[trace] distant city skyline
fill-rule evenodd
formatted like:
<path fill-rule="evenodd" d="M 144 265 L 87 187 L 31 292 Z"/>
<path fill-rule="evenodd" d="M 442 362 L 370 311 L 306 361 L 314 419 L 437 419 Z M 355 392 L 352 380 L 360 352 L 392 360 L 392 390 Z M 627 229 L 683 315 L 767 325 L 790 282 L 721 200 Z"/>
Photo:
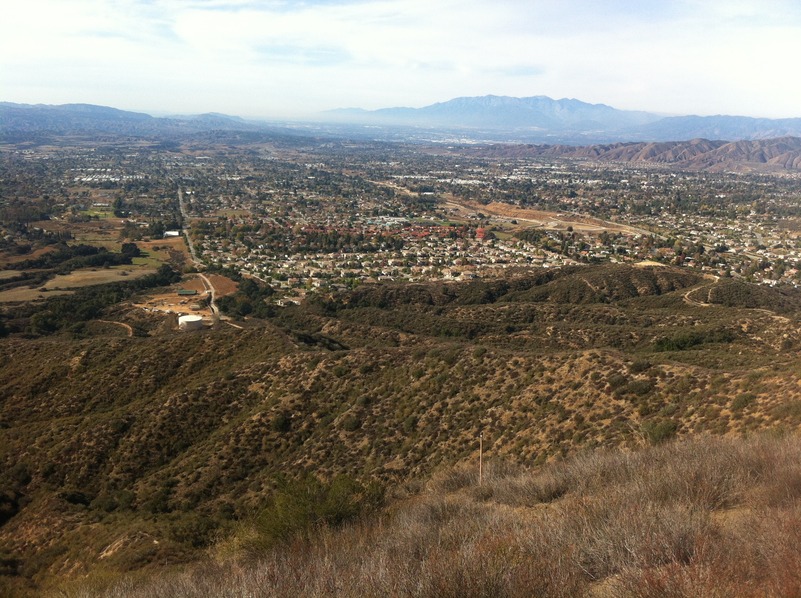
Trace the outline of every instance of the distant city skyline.
<path fill-rule="evenodd" d="M 326 110 L 349 107 L 372 109 L 400 106 L 420 107 L 462 96 L 503 95 L 521 97 L 540 95 L 607 104 L 616 108 L 674 114 L 724 114 L 772 118 L 801 117 L 801 81 L 791 69 L 801 52 L 801 5 L 788 0 L 757 1 L 519 0 L 283 0 L 11 0 L 0 23 L 0 101 L 53 104 L 90 103 L 155 114 L 194 114 L 214 111 L 251 118 L 305 118 Z"/>

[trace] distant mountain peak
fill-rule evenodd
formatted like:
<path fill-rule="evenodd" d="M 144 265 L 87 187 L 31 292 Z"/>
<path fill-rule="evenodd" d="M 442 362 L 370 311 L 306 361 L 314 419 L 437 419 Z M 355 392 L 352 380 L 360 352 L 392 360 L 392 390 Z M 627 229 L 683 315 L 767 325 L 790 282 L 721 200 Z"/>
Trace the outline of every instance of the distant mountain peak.
<path fill-rule="evenodd" d="M 346 119 L 353 118 L 369 123 L 414 126 L 438 126 L 482 129 L 529 130 L 549 131 L 558 133 L 603 130 L 618 130 L 654 122 L 660 119 L 659 115 L 642 112 L 617 110 L 604 104 L 591 104 L 570 98 L 556 100 L 544 95 L 519 98 L 510 96 L 486 95 L 473 97 L 459 97 L 419 108 L 389 108 L 369 111 L 352 109 L 331 111 L 327 115 Z"/>
<path fill-rule="evenodd" d="M 366 110 L 356 108 L 328 111 L 324 117 L 341 122 L 389 126 L 421 127 L 431 129 L 458 130 L 463 134 L 485 139 L 528 142 L 558 142 L 579 145 L 590 143 L 625 141 L 675 141 L 696 138 L 727 140 L 750 139 L 766 139 L 784 136 L 801 136 L 801 119 L 768 119 L 725 115 L 707 116 L 670 116 L 640 111 L 620 110 L 603 103 L 592 104 L 573 98 L 553 99 L 544 95 L 518 97 L 488 94 L 483 96 L 464 96 L 418 108 L 403 107 Z"/>

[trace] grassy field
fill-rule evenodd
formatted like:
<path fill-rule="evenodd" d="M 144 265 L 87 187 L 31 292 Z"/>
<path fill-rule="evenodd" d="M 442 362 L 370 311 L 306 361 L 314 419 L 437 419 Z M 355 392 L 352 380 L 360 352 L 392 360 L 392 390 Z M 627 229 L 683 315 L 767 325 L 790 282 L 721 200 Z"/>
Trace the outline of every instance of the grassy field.
<path fill-rule="evenodd" d="M 32 302 L 45 299 L 48 296 L 70 294 L 72 291 L 65 290 L 61 291 L 52 291 L 44 294 L 39 288 L 18 287 L 10 290 L 0 292 L 0 303 Z"/>
<path fill-rule="evenodd" d="M 0 253 L 0 267 L 22 262 L 30 259 L 39 257 L 53 250 L 54 249 L 50 246 L 34 250 L 30 253 L 22 255 L 12 255 Z"/>
<path fill-rule="evenodd" d="M 82 211 L 81 214 L 92 218 L 105 219 L 114 217 L 113 211 L 109 208 L 94 208 Z"/>
<path fill-rule="evenodd" d="M 2 280 L 12 278 L 19 276 L 20 272 L 15 270 L 0 270 L 0 280 Z"/>
<path fill-rule="evenodd" d="M 154 272 L 155 268 L 133 268 L 125 266 L 103 269 L 91 270 L 81 270 L 73 272 L 67 275 L 60 275 L 49 281 L 45 286 L 48 290 L 56 290 L 68 288 L 75 288 L 120 281 L 131 278 L 138 278 Z"/>
<path fill-rule="evenodd" d="M 226 277 L 215 274 L 211 274 L 207 276 L 215 288 L 217 295 L 221 296 L 229 295 L 237 291 L 238 283 Z"/>
<path fill-rule="evenodd" d="M 54 274 L 41 269 L 44 278 L 53 277 L 43 283 L 25 284 L 0 291 L 0 303 L 33 302 L 52 296 L 71 292 L 77 288 L 140 278 L 155 272 L 162 264 L 169 264 L 180 272 L 190 260 L 183 237 L 178 238 L 149 241 L 139 241 L 137 245 L 144 255 L 133 258 L 131 266 L 116 266 L 109 268 L 78 269 L 68 274 Z M 123 220 L 114 218 L 108 218 L 98 221 L 72 223 L 56 220 L 38 222 L 37 225 L 46 230 L 62 232 L 69 231 L 74 237 L 72 244 L 84 244 L 103 248 L 113 253 L 120 252 L 123 241 L 119 237 Z M 56 250 L 55 246 L 47 246 L 22 255 L 0 255 L 0 266 L 13 264 L 35 259 Z M 24 273 L 20 270 L 0 270 L 0 281 L 13 278 Z M 26 273 L 37 272 L 29 269 Z"/>
<path fill-rule="evenodd" d="M 154 272 L 156 268 L 133 268 L 128 266 L 98 269 L 79 270 L 66 275 L 57 275 L 38 288 L 20 287 L 6 291 L 0 292 L 0 303 L 5 302 L 34 301 L 58 294 L 64 294 L 78 288 L 127 280 L 143 277 Z"/>

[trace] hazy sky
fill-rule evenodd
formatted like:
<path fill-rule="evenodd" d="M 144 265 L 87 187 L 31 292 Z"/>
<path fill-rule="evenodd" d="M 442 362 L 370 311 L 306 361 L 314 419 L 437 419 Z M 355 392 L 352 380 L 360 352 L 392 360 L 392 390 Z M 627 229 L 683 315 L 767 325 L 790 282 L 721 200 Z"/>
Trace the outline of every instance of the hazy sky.
<path fill-rule="evenodd" d="M 801 1 L 786 0 L 306 0 L 4 0 L 0 23 L 0 101 L 52 104 L 86 102 L 154 113 L 197 113 L 215 111 L 250 117 L 291 117 L 339 107 L 421 106 L 461 96 L 495 95 L 568 97 L 622 108 L 678 114 L 731 114 L 772 117 L 801 117 L 801 80 L 796 67 L 801 54 Z"/>

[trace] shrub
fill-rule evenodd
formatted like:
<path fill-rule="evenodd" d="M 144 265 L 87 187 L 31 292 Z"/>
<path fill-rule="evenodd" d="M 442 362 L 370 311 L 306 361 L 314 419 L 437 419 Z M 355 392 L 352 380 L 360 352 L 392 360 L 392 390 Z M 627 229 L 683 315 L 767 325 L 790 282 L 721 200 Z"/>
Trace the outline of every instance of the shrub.
<path fill-rule="evenodd" d="M 344 418 L 342 426 L 345 431 L 352 432 L 360 428 L 361 426 L 361 421 L 358 416 L 350 414 L 352 415 L 348 415 Z"/>
<path fill-rule="evenodd" d="M 374 483 L 364 485 L 349 477 L 342 475 L 333 479 L 329 485 L 312 476 L 296 481 L 279 480 L 279 486 L 271 498 L 269 504 L 256 519 L 255 526 L 257 533 L 257 539 L 251 542 L 251 548 L 266 548 L 276 543 L 286 541 L 299 535 L 306 535 L 314 529 L 323 526 L 336 526 L 376 509 L 383 502 L 383 489 Z"/>
<path fill-rule="evenodd" d="M 209 545 L 213 539 L 218 526 L 216 521 L 208 517 L 193 513 L 182 514 L 171 521 L 169 529 L 169 534 L 172 539 L 183 544 L 189 545 L 194 548 L 201 548 Z"/>
<path fill-rule="evenodd" d="M 614 373 L 607 377 L 607 382 L 611 390 L 615 390 L 627 384 L 628 380 L 625 376 L 620 373 Z"/>
<path fill-rule="evenodd" d="M 674 436 L 678 429 L 678 424 L 675 420 L 666 419 L 656 421 L 652 420 L 644 423 L 642 429 L 648 441 L 652 444 L 657 444 L 668 440 Z"/>
<path fill-rule="evenodd" d="M 292 422 L 291 414 L 285 411 L 281 411 L 273 417 L 270 423 L 270 426 L 273 431 L 281 433 L 286 433 L 291 430 Z"/>
<path fill-rule="evenodd" d="M 632 373 L 641 373 L 650 369 L 651 365 L 649 361 L 644 359 L 636 359 L 629 367 L 629 371 Z"/>
<path fill-rule="evenodd" d="M 622 392 L 629 393 L 638 396 L 644 396 L 651 392 L 654 388 L 654 382 L 649 379 L 644 380 L 634 380 L 628 383 L 628 384 L 619 390 Z"/>
<path fill-rule="evenodd" d="M 739 411 L 743 409 L 755 401 L 757 397 L 752 393 L 742 393 L 737 396 L 732 402 L 731 406 L 732 410 Z"/>

